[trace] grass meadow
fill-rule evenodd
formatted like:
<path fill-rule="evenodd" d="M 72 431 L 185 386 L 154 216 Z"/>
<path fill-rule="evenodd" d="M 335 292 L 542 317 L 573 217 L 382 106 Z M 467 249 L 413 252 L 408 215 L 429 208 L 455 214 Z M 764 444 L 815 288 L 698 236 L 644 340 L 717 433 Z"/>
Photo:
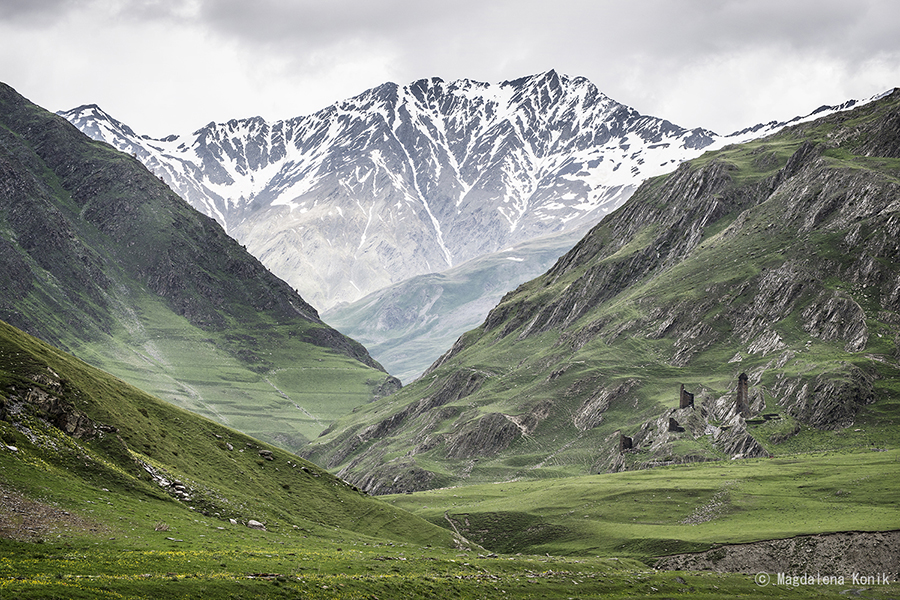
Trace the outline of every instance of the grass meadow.
<path fill-rule="evenodd" d="M 145 491 L 46 478 L 43 482 L 12 480 L 36 503 L 52 512 L 40 528 L 19 531 L 18 539 L 0 540 L 0 598 L 205 598 L 336 598 L 355 599 L 432 598 L 517 598 L 750 597 L 844 598 L 853 585 L 758 585 L 754 575 L 657 571 L 648 565 L 654 555 L 706 549 L 716 544 L 788 537 L 812 532 L 900 529 L 900 506 L 890 489 L 900 473 L 900 452 L 821 454 L 676 467 L 593 476 L 463 487 L 368 500 L 409 510 L 410 531 L 381 538 L 371 523 L 357 523 L 360 533 L 327 524 L 333 516 L 323 509 L 320 520 L 291 517 L 291 506 L 281 506 L 282 518 L 269 511 L 264 532 L 202 514 L 170 499 Z M 427 539 L 413 514 L 449 528 L 456 527 L 474 544 L 460 549 L 439 538 Z M 864 585 L 866 598 L 896 598 L 900 585 Z M 35 507 L 26 505 L 3 519 L 25 519 Z M 22 498 L 6 483 L 3 488 L 4 503 Z M 697 524 L 686 523 L 699 513 L 712 517 Z M 248 499 L 247 510 L 263 510 Z M 8 456 L 4 455 L 4 473 L 10 473 Z M 18 468 L 19 477 L 31 469 Z"/>

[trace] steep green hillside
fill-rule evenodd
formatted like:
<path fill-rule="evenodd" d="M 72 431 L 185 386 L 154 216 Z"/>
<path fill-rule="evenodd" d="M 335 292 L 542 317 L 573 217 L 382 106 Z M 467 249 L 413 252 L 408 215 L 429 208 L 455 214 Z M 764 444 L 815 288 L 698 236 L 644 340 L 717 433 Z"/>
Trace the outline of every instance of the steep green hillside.
<path fill-rule="evenodd" d="M 362 493 L 302 459 L 152 397 L 0 321 L 0 594 L 3 598 L 68 599 L 121 598 L 275 599 L 476 598 L 498 595 L 508 598 L 572 598 L 575 591 L 583 597 L 627 598 L 655 592 L 705 598 L 751 594 L 755 597 L 779 597 L 781 587 L 760 587 L 751 575 L 738 574 L 656 572 L 628 557 L 571 556 L 527 555 L 497 556 L 425 520 Z M 841 587 L 811 586 L 793 591 L 795 598 L 841 598 Z M 870 589 L 870 597 L 891 597 L 896 584 Z M 677 499 L 706 502 L 706 492 L 694 496 L 688 490 Z M 647 556 L 636 546 L 612 554 Z M 575 495 L 568 491 L 560 497 L 564 507 Z M 573 480 L 571 489 L 585 485 Z M 453 511 L 461 526 L 464 517 Z"/>
<path fill-rule="evenodd" d="M 191 208 L 135 159 L 89 139 L 63 119 L 32 104 L 8 87 L 0 84 L 0 316 L 9 323 L 69 351 L 159 397 L 286 448 L 297 448 L 320 433 L 333 419 L 397 386 L 362 346 L 323 324 L 313 308 L 236 243 L 214 222 Z"/>
<path fill-rule="evenodd" d="M 787 454 L 815 449 L 896 448 L 900 401 L 900 92 L 877 102 L 785 130 L 773 137 L 707 154 L 643 185 L 623 207 L 605 219 L 545 274 L 504 297 L 480 327 L 465 334 L 424 376 L 398 393 L 342 419 L 303 453 L 366 490 L 387 494 L 450 485 L 614 471 L 677 463 Z"/>
<path fill-rule="evenodd" d="M 407 383 L 418 377 L 463 333 L 477 326 L 507 291 L 544 272 L 556 259 L 573 246 L 585 232 L 581 231 L 544 237 L 521 244 L 501 252 L 482 256 L 442 272 L 419 276 L 381 290 L 351 304 L 333 309 L 322 315 L 332 326 L 363 344 L 369 351 L 390 373 Z"/>
<path fill-rule="evenodd" d="M 363 494 L 319 468 L 291 454 L 159 400 L 0 321 L 0 540 L 0 593 L 5 597 L 96 597 L 117 584 L 125 594 L 174 585 L 163 597 L 179 597 L 198 586 L 183 585 L 177 593 L 179 578 L 211 574 L 194 597 L 220 597 L 217 586 L 238 594 L 247 574 L 284 569 L 284 562 L 316 568 L 319 553 L 334 563 L 332 571 L 347 565 L 341 557 L 341 545 L 357 547 L 371 559 L 381 546 L 455 548 L 459 545 L 451 533 Z M 46 580 L 25 576 L 45 572 Z M 254 529 L 251 520 L 264 524 Z"/>
<path fill-rule="evenodd" d="M 335 528 L 350 533 L 412 543 L 454 544 L 449 533 L 426 525 L 360 492 L 312 464 L 282 450 L 157 399 L 0 321 L 0 432 L 3 442 L 1 483 L 25 494 L 73 508 L 98 495 L 109 494 L 117 508 L 92 507 L 101 526 L 111 527 L 110 516 L 131 512 L 133 521 L 114 530 L 128 538 L 128 527 L 154 527 L 157 520 L 182 523 L 203 516 L 211 533 L 235 520 L 246 525 L 251 519 L 263 522 L 268 530 L 285 534 L 301 528 L 306 532 L 328 537 Z M 143 502 L 152 516 L 135 513 Z"/>

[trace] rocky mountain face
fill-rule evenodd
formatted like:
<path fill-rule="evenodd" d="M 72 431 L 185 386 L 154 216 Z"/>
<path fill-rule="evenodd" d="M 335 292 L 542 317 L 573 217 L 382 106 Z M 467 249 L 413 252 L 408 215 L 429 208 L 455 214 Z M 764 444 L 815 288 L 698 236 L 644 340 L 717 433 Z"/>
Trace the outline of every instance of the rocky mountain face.
<path fill-rule="evenodd" d="M 627 469 L 690 461 L 726 459 L 845 445 L 866 445 L 866 433 L 889 427 L 900 414 L 900 237 L 900 89 L 875 102 L 783 129 L 774 136 L 708 153 L 642 185 L 626 204 L 605 219 L 543 275 L 507 294 L 479 327 L 462 336 L 421 378 L 397 394 L 342 419 L 304 452 L 361 487 L 382 494 L 461 483 Z"/>
<path fill-rule="evenodd" d="M 497 84 L 429 79 L 402 86 L 390 82 L 310 115 L 273 123 L 257 118 L 212 123 L 189 134 L 156 139 L 142 136 L 93 105 L 60 113 L 86 133 L 138 158 L 197 209 L 215 219 L 277 275 L 286 280 L 319 309 L 327 309 L 417 275 L 442 271 L 471 259 L 540 236 L 591 225 L 626 199 L 642 179 L 665 172 L 720 138 L 702 129 L 687 130 L 661 119 L 645 116 L 605 96 L 585 78 L 571 78 L 552 72 Z"/>
<path fill-rule="evenodd" d="M 389 377 L 361 345 L 323 324 L 314 308 L 224 232 L 216 222 L 193 209 L 135 159 L 89 139 L 67 121 L 36 106 L 5 85 L 0 87 L 0 318 L 160 396 L 212 418 L 294 448 L 319 433 L 335 415 L 372 399 Z M 310 369 L 334 368 L 334 390 L 325 389 Z M 346 392 L 331 410 L 327 406 L 338 386 Z M 272 411 L 280 412 L 280 423 L 272 423 Z"/>

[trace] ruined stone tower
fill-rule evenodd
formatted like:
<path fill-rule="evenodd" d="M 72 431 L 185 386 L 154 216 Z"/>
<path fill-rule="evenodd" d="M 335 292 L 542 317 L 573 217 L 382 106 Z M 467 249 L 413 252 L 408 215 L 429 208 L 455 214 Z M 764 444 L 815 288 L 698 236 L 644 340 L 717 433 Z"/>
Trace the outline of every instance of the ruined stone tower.
<path fill-rule="evenodd" d="M 681 409 L 690 407 L 693 408 L 694 406 L 694 394 L 690 393 L 685 390 L 684 384 L 681 384 L 680 393 L 680 401 L 679 408 Z"/>
<path fill-rule="evenodd" d="M 745 418 L 749 416 L 750 409 L 749 405 L 748 386 L 748 377 L 746 373 L 740 373 L 738 381 L 737 394 L 735 404 L 736 412 Z"/>

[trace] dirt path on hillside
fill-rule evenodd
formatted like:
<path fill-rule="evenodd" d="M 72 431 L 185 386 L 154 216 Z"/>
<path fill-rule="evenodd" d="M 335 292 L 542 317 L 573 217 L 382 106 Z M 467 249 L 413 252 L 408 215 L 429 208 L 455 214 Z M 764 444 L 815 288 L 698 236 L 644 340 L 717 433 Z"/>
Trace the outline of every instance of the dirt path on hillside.
<path fill-rule="evenodd" d="M 32 542 L 68 537 L 73 533 L 104 534 L 106 527 L 52 505 L 30 500 L 0 483 L 0 538 Z"/>

